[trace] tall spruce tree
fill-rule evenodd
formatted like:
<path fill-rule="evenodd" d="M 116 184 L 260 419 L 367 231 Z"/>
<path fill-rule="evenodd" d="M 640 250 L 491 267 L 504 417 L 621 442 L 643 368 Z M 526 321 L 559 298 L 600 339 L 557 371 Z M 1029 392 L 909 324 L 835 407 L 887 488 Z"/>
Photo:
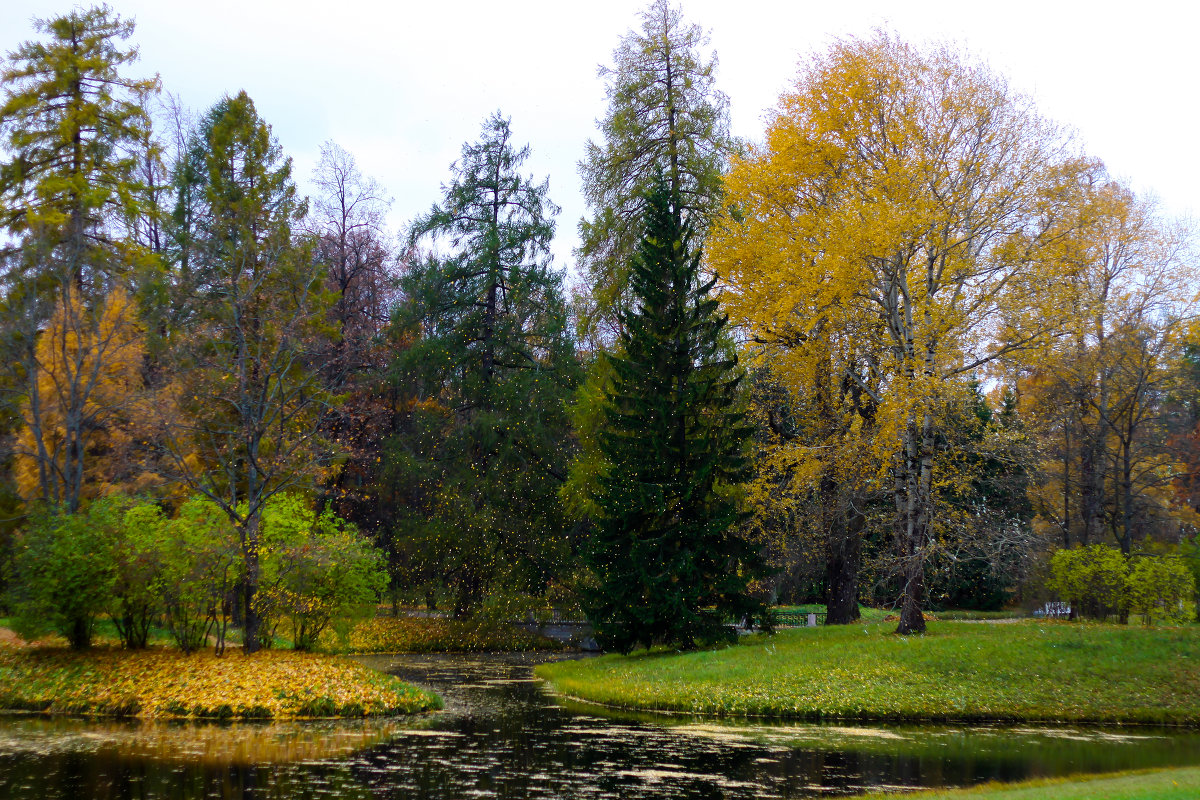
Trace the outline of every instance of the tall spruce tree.
<path fill-rule="evenodd" d="M 484 123 L 481 141 L 465 145 L 442 201 L 412 225 L 413 243 L 445 238 L 451 247 L 412 267 L 401 283 L 407 301 L 396 321 L 414 332 L 415 340 L 398 358 L 395 370 L 402 393 L 412 399 L 389 446 L 385 471 L 398 506 L 397 537 L 411 560 L 414 580 L 432 579 L 450 588 L 458 614 L 474 612 L 493 588 L 536 593 L 559 571 L 566 529 L 557 494 L 571 452 L 566 402 L 578 381 L 579 370 L 568 328 L 561 273 L 553 270 L 549 250 L 557 209 L 547 198 L 548 184 L 519 174 L 530 149 L 514 147 L 508 120 L 496 113 Z"/>
<path fill-rule="evenodd" d="M 725 618 L 765 614 L 762 604 L 748 597 L 746 584 L 763 570 L 756 548 L 736 533 L 743 514 L 739 511 L 738 490 L 749 474 L 745 445 L 751 433 L 739 387 L 742 377 L 721 333 L 726 323 L 710 293 L 715 280 L 702 281 L 699 248 L 693 247 L 692 225 L 683 221 L 678 194 L 662 179 L 646 196 L 645 234 L 630 270 L 634 307 L 622 314 L 618 354 L 605 355 L 611 368 L 598 444 L 606 464 L 592 499 L 600 517 L 585 552 L 596 583 L 585 590 L 585 610 L 603 644 L 627 653 L 634 645 L 664 643 L 689 647 L 720 634 Z"/>

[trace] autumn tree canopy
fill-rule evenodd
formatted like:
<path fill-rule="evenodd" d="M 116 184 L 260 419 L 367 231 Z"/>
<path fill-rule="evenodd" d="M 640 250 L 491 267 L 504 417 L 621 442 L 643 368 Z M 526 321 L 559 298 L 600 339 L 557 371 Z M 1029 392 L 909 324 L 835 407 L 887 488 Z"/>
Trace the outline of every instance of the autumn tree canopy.
<path fill-rule="evenodd" d="M 781 98 L 763 144 L 735 162 L 726 183 L 730 212 L 711 237 L 710 262 L 725 283 L 729 311 L 774 358 L 786 381 L 809 381 L 832 348 L 839 348 L 837 383 L 846 379 L 873 401 L 878 429 L 872 456 L 889 482 L 894 508 L 894 538 L 904 582 L 901 632 L 921 631 L 924 564 L 936 542 L 934 457 L 942 407 L 966 386 L 965 380 L 997 356 L 1031 344 L 1060 321 L 1045 291 L 1064 266 L 1054 258 L 1063 214 L 1056 205 L 1057 191 L 1077 167 L 1058 132 L 995 74 L 948 48 L 918 49 L 881 32 L 870 39 L 844 39 L 805 63 L 793 89 Z M 862 354 L 848 353 L 864 330 L 878 346 Z"/>
<path fill-rule="evenodd" d="M 1073 267 L 1055 288 L 1054 299 L 1070 312 L 1058 336 L 1043 340 L 1036 349 L 1005 361 L 1011 379 L 1020 389 L 1022 410 L 1043 437 L 1042 480 L 1032 493 L 1042 523 L 1053 529 L 1064 547 L 1110 541 L 1128 555 L 1138 540 L 1169 523 L 1194 525 L 1186 502 L 1179 502 L 1173 484 L 1191 472 L 1184 464 L 1189 423 L 1173 418 L 1171 398 L 1183 387 L 1188 330 L 1195 318 L 1197 298 L 1187 228 L 1164 218 L 1154 203 L 1096 168 L 1074 189 L 1078 224 L 1064 243 L 1061 256 Z"/>

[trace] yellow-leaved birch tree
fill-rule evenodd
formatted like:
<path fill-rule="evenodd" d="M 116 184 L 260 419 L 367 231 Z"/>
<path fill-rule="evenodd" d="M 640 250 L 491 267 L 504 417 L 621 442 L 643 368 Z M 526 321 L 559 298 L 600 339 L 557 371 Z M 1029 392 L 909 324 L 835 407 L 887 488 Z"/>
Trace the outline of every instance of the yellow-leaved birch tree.
<path fill-rule="evenodd" d="M 923 632 L 924 564 L 935 543 L 932 516 L 939 488 L 934 471 L 940 414 L 988 361 L 1031 343 L 1059 323 L 1046 294 L 1063 263 L 1053 257 L 1067 219 L 1062 190 L 1087 163 L 1072 157 L 1063 136 L 997 75 L 948 47 L 918 49 L 882 32 L 869 38 L 841 40 L 803 65 L 793 89 L 781 97 L 763 143 L 735 162 L 726 183 L 729 212 L 709 237 L 709 263 L 726 285 L 725 302 L 732 319 L 743 324 L 780 379 L 801 388 L 819 377 L 818 363 L 829 363 L 830 341 L 844 353 L 839 376 L 869 398 L 873 413 L 871 436 L 859 437 L 860 461 L 874 463 L 894 502 L 894 543 L 903 587 L 899 633 Z"/>

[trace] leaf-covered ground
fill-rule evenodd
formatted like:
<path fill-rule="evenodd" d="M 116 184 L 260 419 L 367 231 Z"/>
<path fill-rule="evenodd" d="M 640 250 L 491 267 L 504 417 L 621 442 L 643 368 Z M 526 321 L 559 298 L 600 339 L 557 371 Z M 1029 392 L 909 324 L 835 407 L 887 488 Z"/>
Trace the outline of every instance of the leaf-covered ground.
<path fill-rule="evenodd" d="M 80 653 L 58 648 L 0 647 L 0 709 L 79 714 L 232 719 L 327 717 L 355 717 L 418 712 L 442 707 L 439 698 L 402 681 L 340 657 L 284 651 L 264 651 L 249 656 L 236 649 L 219 658 L 207 652 L 188 655 L 167 648 L 138 651 L 99 649 Z"/>
<path fill-rule="evenodd" d="M 347 642 L 338 642 L 331 634 L 322 641 L 329 650 L 355 653 L 501 652 L 525 652 L 539 650 L 561 649 L 562 644 L 509 624 L 480 620 L 458 620 L 441 618 L 377 617 L 362 621 L 352 629 Z"/>
<path fill-rule="evenodd" d="M 1119 775 L 1085 776 L 1051 780 L 1042 780 L 1005 786 L 994 784 L 961 790 L 944 790 L 909 792 L 898 794 L 872 794 L 861 796 L 859 800 L 1194 800 L 1200 796 L 1200 768 L 1186 768 L 1154 772 L 1138 772 Z"/>
<path fill-rule="evenodd" d="M 858 625 L 784 631 L 773 637 L 762 636 L 726 649 L 686 653 L 645 653 L 542 665 L 537 670 L 561 693 L 584 700 L 622 707 L 719 715 L 816 719 L 1116 722 L 1200 725 L 1200 627 L 1147 629 L 1127 626 L 1040 622 L 993 624 L 935 621 L 924 636 L 895 636 L 893 624 Z"/>

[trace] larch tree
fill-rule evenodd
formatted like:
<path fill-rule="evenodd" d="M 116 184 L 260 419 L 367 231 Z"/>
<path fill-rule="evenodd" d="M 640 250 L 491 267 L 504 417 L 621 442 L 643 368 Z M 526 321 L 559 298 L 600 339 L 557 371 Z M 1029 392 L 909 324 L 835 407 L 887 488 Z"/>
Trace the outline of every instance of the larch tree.
<path fill-rule="evenodd" d="M 941 412 L 969 389 L 968 378 L 999 356 L 1031 344 L 1060 322 L 1062 314 L 1045 295 L 1054 270 L 1064 266 L 1052 257 L 1063 232 L 1058 188 L 1078 169 L 1058 133 L 996 75 L 946 48 L 919 50 L 880 32 L 871 38 L 842 40 L 803 66 L 794 89 L 782 97 L 763 144 L 735 162 L 726 184 L 731 211 L 710 237 L 709 262 L 726 284 L 724 296 L 732 317 L 778 355 L 800 386 L 816 372 L 812 360 L 825 358 L 822 340 L 851 334 L 856 326 L 876 331 L 877 348 L 866 355 L 877 381 L 866 380 L 860 369 L 845 372 L 873 402 L 877 429 L 871 454 L 892 496 L 894 541 L 902 586 L 900 633 L 923 632 L 924 568 L 936 542 L 933 514 L 941 486 L 934 473 Z"/>
<path fill-rule="evenodd" d="M 107 7 L 93 8 L 34 23 L 49 41 L 27 41 L 10 55 L 0 78 L 6 90 L 0 120 L 10 157 L 0 167 L 0 189 L 4 227 L 15 236 L 35 235 L 52 247 L 62 267 L 79 286 L 93 285 L 125 266 L 116 258 L 113 222 L 136 215 L 146 201 L 137 177 L 139 146 L 147 140 L 150 124 L 144 100 L 158 90 L 158 79 L 130 79 L 119 70 L 139 57 L 136 48 L 121 49 L 121 43 L 133 34 L 133 22 L 116 16 Z"/>
<path fill-rule="evenodd" d="M 262 513 L 268 500 L 283 492 L 310 487 L 325 475 L 333 454 L 321 433 L 321 420 L 332 399 L 314 364 L 322 343 L 332 334 L 324 270 L 314 261 L 310 243 L 292 232 L 304 218 L 305 208 L 291 179 L 291 165 L 245 92 L 221 100 L 204 118 L 197 133 L 197 180 L 186 188 L 196 199 L 195 227 L 189 234 L 197 292 L 188 330 L 178 332 L 171 343 L 177 375 L 160 407 L 167 453 L 173 465 L 172 476 L 219 505 L 239 531 L 242 563 L 241 609 L 244 616 L 246 649 L 252 652 L 260 646 L 259 560 Z"/>
<path fill-rule="evenodd" d="M 67 293 L 65 302 L 76 305 L 68 308 L 61 300 L 39 337 L 35 350 L 37 387 L 20 404 L 24 424 L 14 441 L 14 469 L 18 492 L 27 502 L 42 501 L 74 511 L 82 501 L 117 490 L 140 491 L 158 482 L 141 467 L 138 440 L 148 431 L 142 380 L 145 335 L 138 321 L 136 304 L 118 287 L 88 308 L 77 307 L 83 302 L 76 293 Z M 36 414 L 30 406 L 35 400 L 40 404 Z"/>
<path fill-rule="evenodd" d="M 1008 366 L 1021 391 L 1022 408 L 1042 433 L 1045 455 L 1034 497 L 1042 522 L 1056 529 L 1062 546 L 1097 544 L 1110 535 L 1127 555 L 1135 541 L 1175 514 L 1172 484 L 1183 472 L 1170 440 L 1169 400 L 1180 385 L 1186 335 L 1196 313 L 1195 257 L 1186 228 L 1163 218 L 1152 201 L 1139 197 L 1097 168 L 1077 187 L 1079 223 L 1062 256 L 1074 266 L 1059 284 L 1058 299 L 1071 312 L 1060 334 Z"/>
<path fill-rule="evenodd" d="M 514 146 L 509 120 L 496 113 L 485 121 L 480 140 L 464 146 L 441 201 L 411 225 L 413 245 L 431 245 L 428 257 L 413 264 L 401 284 L 406 299 L 396 323 L 415 332 L 416 339 L 400 356 L 394 368 L 411 407 L 386 455 L 391 486 L 409 507 L 397 533 L 452 590 L 456 613 L 473 613 L 494 587 L 536 593 L 557 573 L 567 544 L 558 493 L 571 449 L 566 403 L 579 378 L 561 287 L 562 275 L 553 268 L 549 250 L 557 208 L 548 198 L 548 181 L 537 183 L 519 172 L 530 148 Z"/>
<path fill-rule="evenodd" d="M 655 0 L 643 13 L 641 31 L 630 31 L 613 52 L 613 66 L 600 68 L 610 104 L 599 124 L 602 142 L 587 142 L 585 158 L 578 164 L 590 215 L 579 222 L 580 244 L 576 252 L 586 284 L 582 327 L 588 334 L 611 340 L 616 329 L 618 313 L 627 299 L 630 263 L 642 238 L 645 194 L 661 171 L 680 204 L 680 210 L 703 238 L 708 219 L 719 204 L 721 177 L 734 143 L 729 132 L 728 100 L 715 86 L 716 55 L 706 53 L 709 36 L 698 26 L 685 22 L 681 9 L 664 0 Z"/>
<path fill-rule="evenodd" d="M 4 298 L 6 362 L 16 370 L 12 382 L 17 398 L 24 455 L 33 459 L 38 498 L 76 511 L 84 491 L 83 476 L 94 473 L 88 462 L 93 424 L 111 415 L 98 411 L 100 375 L 124 368 L 102 363 L 116 351 L 101 344 L 128 336 L 114 328 L 111 310 L 120 306 L 123 326 L 137 324 L 122 298 L 105 296 L 135 273 L 155 270 L 154 257 L 122 234 L 148 204 L 136 170 L 151 125 L 144 104 L 158 89 L 158 79 L 132 79 L 121 68 L 137 59 L 137 50 L 121 44 L 133 34 L 133 21 L 120 19 L 106 7 L 92 7 L 34 23 L 45 39 L 23 43 L 6 59 L 0 79 L 5 88 L 0 121 L 7 156 L 0 165 L 0 221 L 14 246 L 7 254 Z M 55 331 L 62 351 L 49 359 L 41 331 Z M 53 397 L 41 396 L 53 385 Z M 51 362 L 57 373 L 44 373 Z"/>
<path fill-rule="evenodd" d="M 648 646 L 663 643 L 691 648 L 699 641 L 720 636 L 725 619 L 764 615 L 762 604 L 748 596 L 747 583 L 763 575 L 757 547 L 738 534 L 737 526 L 744 518 L 738 493 L 750 470 L 745 444 L 751 433 L 740 385 L 743 377 L 723 333 L 726 322 L 710 293 L 715 281 L 703 279 L 692 226 L 684 220 L 679 198 L 669 184 L 660 181 L 646 196 L 644 237 L 630 272 L 633 307 L 623 313 L 618 353 L 605 355 L 612 372 L 605 388 L 598 440 L 604 463 L 591 503 L 596 510 L 595 528 L 583 548 L 593 579 L 584 586 L 584 608 L 602 642 L 625 653 L 638 643 Z"/>

